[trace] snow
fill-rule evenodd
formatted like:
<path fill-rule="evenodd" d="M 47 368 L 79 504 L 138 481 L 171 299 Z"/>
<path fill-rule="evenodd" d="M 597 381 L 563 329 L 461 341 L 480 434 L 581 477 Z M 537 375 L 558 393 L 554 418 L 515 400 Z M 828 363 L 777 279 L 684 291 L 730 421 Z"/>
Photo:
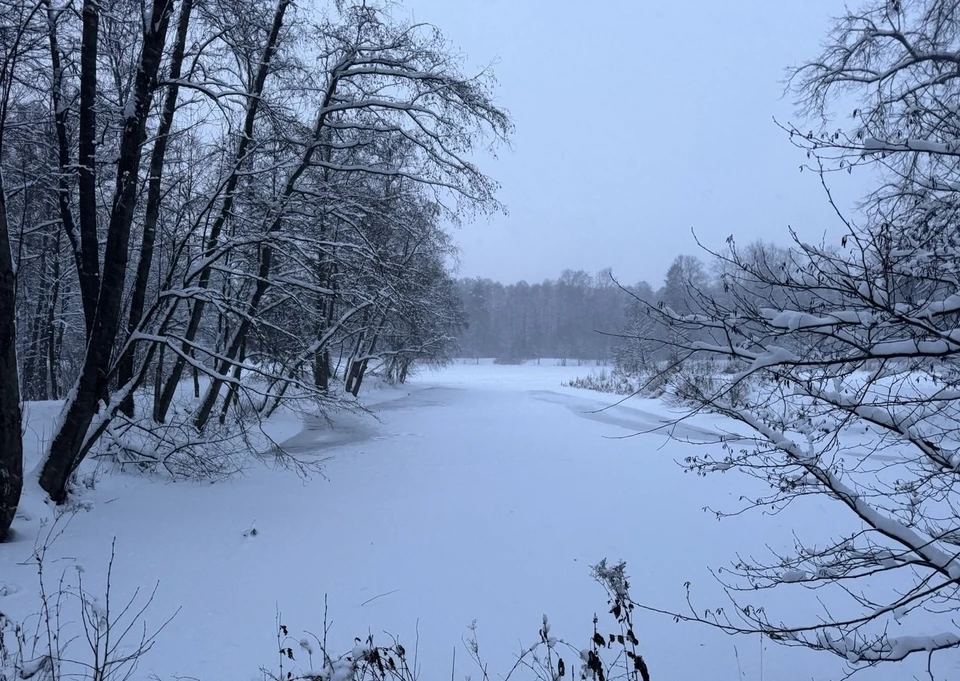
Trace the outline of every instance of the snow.
<path fill-rule="evenodd" d="M 874 138 L 865 138 L 863 146 L 864 150 L 868 152 L 887 151 L 912 151 L 927 152 L 933 154 L 952 154 L 956 152 L 957 145 L 927 140 L 910 139 L 894 142 L 887 141 Z"/>
<path fill-rule="evenodd" d="M 856 310 L 832 310 L 829 316 L 818 316 L 803 312 L 765 308 L 760 312 L 765 315 L 771 326 L 791 331 L 802 329 L 820 330 L 836 332 L 835 327 L 841 324 L 852 324 L 868 326 L 873 322 L 874 317 L 872 313 Z"/>
<path fill-rule="evenodd" d="M 941 648 L 960 646 L 960 636 L 952 632 L 944 632 L 930 636 L 907 636 L 891 637 L 872 651 L 877 658 L 892 659 L 901 659 L 913 652 L 921 651 L 926 652 Z"/>
<path fill-rule="evenodd" d="M 784 347 L 780 346 L 771 345 L 765 348 L 764 352 L 757 354 L 750 366 L 750 370 L 754 371 L 761 368 L 799 361 L 799 357 L 795 353 Z"/>
<path fill-rule="evenodd" d="M 805 571 L 801 570 L 788 570 L 781 574 L 781 578 L 784 582 L 789 583 L 800 582 L 808 578 Z"/>
<path fill-rule="evenodd" d="M 136 111 L 137 101 L 135 96 L 130 96 L 125 104 L 122 114 L 123 119 L 128 120 L 132 120 L 136 115 Z"/>
<path fill-rule="evenodd" d="M 189 676 L 204 680 L 259 677 L 259 668 L 277 664 L 277 623 L 290 628 L 290 646 L 301 671 L 322 662 L 310 631 L 322 635 L 328 611 L 332 652 L 347 653 L 370 634 L 383 645 L 394 635 L 416 654 L 424 679 L 450 673 L 451 647 L 459 648 L 456 677 L 477 676 L 461 646 L 475 619 L 481 656 L 495 675 L 511 669 L 518 651 L 547 638 L 583 645 L 593 633 L 593 612 L 606 613 L 604 589 L 590 580 L 590 566 L 604 558 L 626 561 L 634 599 L 652 606 L 685 612 L 686 580 L 695 601 L 711 608 L 728 602 L 708 571 L 754 551 L 792 546 L 792 532 L 816 537 L 837 529 L 836 517 L 816 502 L 771 516 L 749 515 L 719 523 L 703 508 L 729 506 L 763 488 L 746 476 L 693 477 L 676 464 L 701 442 L 715 442 L 730 424 L 720 416 L 699 415 L 686 420 L 670 440 L 662 426 L 677 414 L 658 400 L 636 399 L 610 408 L 617 398 L 560 386 L 593 368 L 547 363 L 512 366 L 468 362 L 416 376 L 409 385 L 379 388 L 365 400 L 378 419 L 355 413 L 333 414 L 333 428 L 281 412 L 263 426 L 299 455 L 325 458 L 324 475 L 308 479 L 268 466 L 249 468 L 241 478 L 219 483 L 162 483 L 98 468 L 68 529 L 48 548 L 48 581 L 82 565 L 85 590 L 101 594 L 113 539 L 117 538 L 111 596 L 124 604 L 140 589 L 139 602 L 158 585 L 145 617 L 151 631 L 175 614 L 133 678 Z M 795 648 L 749 642 L 753 655 L 743 655 L 745 642 L 706 628 L 637 610 L 635 631 L 653 679 L 736 678 L 739 664 L 746 679 L 771 679 L 840 677 L 844 660 Z M 25 621 L 38 611 L 36 571 L 28 558 L 49 530 L 51 511 L 31 486 L 11 543 L 0 545 L 0 613 Z M 62 405 L 34 402 L 27 407 L 27 447 L 36 458 Z M 802 594 L 785 603 L 798 617 L 817 613 L 815 599 Z M 863 679 L 911 678 L 911 669 L 882 668 L 863 672 Z M 349 675 L 349 661 L 334 662 L 334 678 Z M 897 646 L 920 646 L 916 639 L 903 639 Z"/>

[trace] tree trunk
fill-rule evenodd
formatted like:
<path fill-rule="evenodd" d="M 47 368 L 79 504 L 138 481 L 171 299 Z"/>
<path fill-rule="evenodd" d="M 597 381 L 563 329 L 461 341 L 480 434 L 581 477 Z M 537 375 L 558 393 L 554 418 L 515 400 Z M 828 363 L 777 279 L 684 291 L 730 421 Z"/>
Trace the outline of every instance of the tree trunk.
<path fill-rule="evenodd" d="M 368 360 L 364 360 L 357 364 L 355 375 L 355 380 L 351 391 L 354 397 L 357 397 L 366 371 Z"/>
<path fill-rule="evenodd" d="M 92 338 L 100 287 L 97 188 L 96 184 L 97 82 L 99 19 L 99 2 L 95 0 L 84 0 L 82 10 L 82 33 L 81 37 L 78 148 L 79 236 L 78 274 L 86 324 L 88 344 Z M 61 214 L 65 227 L 69 226 L 71 218 L 66 218 L 70 211 L 68 206 Z M 61 207 L 66 199 L 65 191 L 62 187 L 60 193 Z M 65 158 L 61 152 L 61 164 L 69 163 L 69 157 Z M 51 38 L 55 38 L 55 33 L 51 31 Z"/>
<path fill-rule="evenodd" d="M 169 82 L 152 152 L 148 178 L 148 191 L 140 255 L 131 300 L 128 322 L 128 334 L 134 334 L 142 320 L 149 277 L 152 265 L 161 200 L 161 181 L 165 165 L 166 153 L 175 112 L 179 89 L 178 81 L 180 77 L 193 0 L 183 0 L 180 11 L 176 37 L 171 58 L 168 77 Z M 123 385 L 133 379 L 135 352 L 131 351 L 123 354 L 118 369 L 118 384 Z M 132 393 L 121 405 L 120 410 L 128 416 L 134 416 L 134 402 Z"/>
<path fill-rule="evenodd" d="M 59 301 L 60 275 L 60 232 L 57 232 L 55 245 L 52 276 L 53 280 L 50 303 L 47 309 L 46 329 L 47 333 L 46 344 L 47 375 L 49 380 L 47 391 L 47 399 L 54 400 L 59 400 L 58 360 L 59 346 L 57 342 L 56 323 L 56 308 Z"/>
<path fill-rule="evenodd" d="M 317 350 L 314 356 L 314 385 L 319 389 L 325 392 L 329 390 L 331 367 L 329 348 L 324 345 Z M 320 305 L 317 314 L 322 319 L 318 329 L 317 338 L 322 339 L 328 329 L 332 326 L 335 305 L 335 301 L 332 296 Z M 328 277 L 327 281 L 332 283 L 332 277 Z"/>
<path fill-rule="evenodd" d="M 354 382 L 351 391 L 354 397 L 357 397 L 369 363 L 369 357 L 375 350 L 380 335 L 379 330 L 374 336 L 366 353 L 364 359 L 357 363 Z"/>
<path fill-rule="evenodd" d="M 22 491 L 23 479 L 23 459 L 19 378 L 16 351 L 15 297 L 15 277 L 10 246 L 5 193 L 2 177 L 0 175 L 0 542 L 5 539 L 13 522 Z"/>
<path fill-rule="evenodd" d="M 238 386 L 241 376 L 241 368 L 240 363 L 244 362 L 246 357 L 246 344 L 244 342 L 240 350 L 239 363 L 233 367 L 233 381 L 229 387 L 228 392 L 222 404 L 219 416 L 219 422 L 222 426 L 226 421 L 226 417 L 229 411 L 230 406 L 237 398 L 239 390 Z"/>
<path fill-rule="evenodd" d="M 69 281 L 64 284 L 65 289 L 64 294 L 61 299 L 59 314 L 61 319 L 65 319 L 68 311 L 68 304 L 72 291 L 72 287 Z M 55 345 L 56 349 L 56 355 L 59 360 L 64 344 L 64 338 L 67 325 L 65 323 L 57 324 Z"/>
<path fill-rule="evenodd" d="M 164 359 L 165 356 L 166 346 L 161 344 L 159 351 L 155 373 L 154 390 L 153 400 L 155 405 L 159 403 L 162 384 Z"/>
<path fill-rule="evenodd" d="M 353 350 L 345 368 L 344 383 L 344 389 L 348 392 L 353 392 L 353 385 L 355 378 L 355 366 L 361 350 L 364 336 L 363 331 L 360 331 Z"/>
<path fill-rule="evenodd" d="M 93 329 L 73 398 L 66 406 L 62 424 L 54 438 L 40 474 L 40 486 L 58 503 L 65 500 L 68 479 L 89 449 L 88 432 L 102 400 L 107 394 L 109 365 L 119 326 L 128 258 L 129 238 L 137 195 L 141 150 L 146 137 L 146 120 L 151 102 L 174 0 L 153 0 L 150 19 L 146 22 L 143 45 L 133 90 L 131 114 L 125 119 L 120 141 L 116 180 Z M 84 27 L 81 60 L 81 121 L 94 115 L 92 111 L 85 112 L 83 104 L 94 105 L 89 92 L 84 99 L 84 84 L 95 93 L 97 50 L 96 33 L 98 5 L 95 0 L 85 0 L 83 12 Z M 86 168 L 94 187 L 96 180 L 93 166 Z M 92 219 L 81 210 L 81 221 Z M 81 179 L 85 170 L 81 166 Z"/>
<path fill-rule="evenodd" d="M 329 391 L 330 369 L 330 357 L 328 349 L 324 349 L 315 353 L 314 362 L 314 383 L 317 388 L 325 392 Z"/>
<path fill-rule="evenodd" d="M 45 395 L 45 376 L 41 381 L 41 373 L 45 364 L 41 352 L 41 321 L 44 317 L 43 312 L 46 300 L 45 288 L 43 284 L 43 277 L 46 273 L 46 262 L 47 248 L 42 249 L 39 267 L 41 274 L 40 285 L 36 295 L 36 307 L 30 323 L 29 341 L 25 349 L 26 356 L 23 360 L 22 383 L 21 387 L 24 400 L 35 400 L 42 399 L 41 395 Z"/>
<path fill-rule="evenodd" d="M 210 257 L 216 249 L 224 224 L 232 212 L 236 189 L 241 175 L 240 170 L 246 158 L 249 147 L 253 142 L 254 125 L 261 100 L 261 96 L 276 48 L 285 13 L 292 0 L 278 0 L 271 28 L 248 101 L 243 130 L 234 159 L 234 167 L 224 186 L 224 199 L 218 214 L 212 225 L 205 244 L 205 257 Z M 185 359 L 178 355 L 154 411 L 155 421 L 163 423 L 185 368 Z M 196 299 L 192 310 L 184 338 L 182 351 L 185 355 L 191 352 L 190 342 L 194 341 L 199 330 L 205 305 L 204 299 Z M 198 287 L 204 289 L 209 286 L 211 267 L 204 267 L 199 276 Z"/>
<path fill-rule="evenodd" d="M 84 238 L 78 231 L 70 205 L 71 193 L 69 178 L 72 165 L 69 150 L 68 117 L 71 109 L 64 103 L 62 94 L 63 70 L 57 31 L 57 19 L 61 12 L 53 9 L 49 0 L 45 0 L 48 23 L 48 36 L 52 71 L 51 98 L 57 142 L 58 190 L 58 208 L 62 226 L 69 239 L 79 278 L 87 340 L 92 332 L 98 292 L 99 258 L 95 228 L 91 240 L 89 232 Z M 88 110 L 80 119 L 81 137 L 79 165 L 89 164 L 81 169 L 82 189 L 81 209 L 90 207 L 91 188 L 87 171 L 92 168 L 95 149 L 95 112 Z M 82 101 L 80 106 L 92 106 L 91 96 L 96 97 L 95 72 L 93 84 L 81 81 Z M 90 28 L 84 23 L 83 40 L 95 40 L 98 32 L 98 17 L 93 17 Z M 89 221 L 81 220 L 81 229 L 89 228 Z M 85 248 L 92 252 L 92 257 L 84 255 Z"/>

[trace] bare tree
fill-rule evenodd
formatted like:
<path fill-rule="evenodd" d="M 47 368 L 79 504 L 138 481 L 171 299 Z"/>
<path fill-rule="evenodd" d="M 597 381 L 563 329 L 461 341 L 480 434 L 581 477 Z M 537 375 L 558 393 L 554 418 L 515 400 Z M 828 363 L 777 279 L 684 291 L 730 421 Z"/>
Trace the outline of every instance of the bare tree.
<path fill-rule="evenodd" d="M 894 231 L 913 235 L 954 233 L 960 205 L 960 142 L 960 123 L 953 104 L 960 95 L 960 28 L 960 5 L 954 0 L 873 0 L 856 10 L 849 10 L 836 21 L 827 38 L 823 53 L 816 59 L 790 72 L 789 82 L 803 114 L 816 121 L 810 129 L 787 125 L 793 141 L 819 162 L 813 168 L 849 172 L 862 165 L 880 170 L 884 182 L 865 200 L 864 209 L 878 228 L 885 224 Z M 853 110 L 836 111 L 834 104 L 840 98 Z"/>
<path fill-rule="evenodd" d="M 19 373 L 16 349 L 16 276 L 11 249 L 10 226 L 7 209 L 7 192 L 0 169 L 0 541 L 5 539 L 13 522 L 21 494 L 23 481 L 23 467 Z M 4 131 L 13 91 L 16 86 L 16 69 L 26 47 L 28 28 L 38 8 L 15 3 L 3 3 L 0 7 L 0 29 L 2 37 L 2 60 L 0 64 L 0 159 L 3 155 Z"/>
<path fill-rule="evenodd" d="M 300 232 L 323 240 L 314 225 L 338 222 L 360 231 L 367 247 L 375 250 L 373 262 L 382 264 L 383 254 L 376 249 L 375 217 L 385 203 L 406 205 L 414 195 L 428 196 L 431 208 L 457 218 L 464 209 L 492 210 L 499 206 L 494 197 L 496 185 L 463 156 L 485 138 L 502 141 L 511 129 L 508 116 L 491 102 L 489 74 L 471 77 L 462 76 L 448 58 L 446 42 L 433 27 L 393 22 L 384 11 L 366 5 L 347 8 L 337 20 L 324 22 L 317 29 L 326 67 L 317 80 L 319 99 L 315 103 L 314 120 L 297 125 L 304 137 L 294 143 L 286 172 L 270 202 L 274 206 L 258 229 L 263 241 L 256 255 L 257 267 L 253 287 L 234 307 L 243 312 L 230 322 L 231 331 L 218 358 L 215 373 L 196 412 L 194 423 L 202 431 L 265 303 L 270 299 L 273 275 L 280 268 L 284 250 L 274 242 L 289 238 L 291 228 L 304 227 Z M 354 358 L 349 364 L 348 389 L 353 391 L 359 369 L 357 350 L 366 357 L 376 346 L 383 315 L 367 309 L 375 328 L 356 335 Z M 353 197 L 349 213 L 333 204 L 329 177 L 357 176 L 365 195 Z M 415 216 L 392 209 L 395 222 L 388 231 L 402 231 Z M 320 209 L 322 219 L 309 226 L 302 219 Z M 383 287 L 374 297 L 393 297 Z M 295 281 L 285 279 L 287 292 Z M 455 205 L 444 205 L 449 197 Z"/>
<path fill-rule="evenodd" d="M 279 0 L 276 5 L 265 43 L 248 91 L 243 122 L 242 132 L 237 143 L 232 166 L 223 183 L 220 207 L 206 235 L 205 252 L 208 259 L 212 259 L 216 254 L 224 227 L 232 213 L 237 191 L 251 148 L 254 144 L 254 127 L 263 99 L 263 94 L 267 78 L 270 74 L 290 0 Z M 182 342 L 182 346 L 160 398 L 154 406 L 154 419 L 163 422 L 172 401 L 201 324 L 207 299 L 200 297 L 193 303 L 189 324 Z M 213 262 L 199 269 L 197 276 L 197 286 L 202 289 L 209 288 Z"/>
<path fill-rule="evenodd" d="M 829 196 L 828 173 L 867 164 L 881 171 L 882 185 L 863 201 L 862 225 L 845 219 L 846 233 L 838 245 L 795 243 L 793 250 L 739 251 L 731 238 L 728 252 L 716 254 L 723 292 L 698 294 L 689 310 L 650 307 L 651 314 L 676 331 L 669 341 L 682 361 L 698 356 L 721 358 L 736 371 L 689 378 L 681 395 L 697 410 L 720 412 L 747 427 L 723 439 L 722 452 L 693 454 L 684 461 L 687 469 L 705 475 L 736 469 L 767 484 L 767 493 L 734 509 L 716 509 L 718 517 L 753 509 L 776 511 L 814 499 L 838 513 L 831 537 L 794 536 L 790 547 L 774 549 L 768 557 L 742 558 L 718 574 L 735 606 L 683 614 L 733 633 L 758 632 L 778 642 L 834 653 L 855 668 L 918 657 L 926 661 L 929 678 L 938 678 L 947 652 L 959 648 L 960 563 L 960 261 L 957 236 L 957 166 L 960 4 L 950 0 L 875 1 L 838 19 L 819 58 L 790 73 L 804 113 L 820 118 L 814 130 L 789 129 L 795 143 L 807 150 Z M 822 608 L 809 616 L 766 608 L 761 591 L 813 590 Z M 839 92 L 858 99 L 851 127 L 832 127 L 833 105 Z"/>
<path fill-rule="evenodd" d="M 162 180 L 166 164 L 166 157 L 179 95 L 179 86 L 194 0 L 184 0 L 181 4 L 176 34 L 167 74 L 168 86 L 164 98 L 149 167 L 148 181 L 148 193 L 142 230 L 140 256 L 138 261 L 129 312 L 128 335 L 136 332 L 143 317 L 148 289 L 148 282 L 153 263 L 155 245 L 162 198 Z M 132 352 L 126 352 L 118 366 L 117 380 L 119 385 L 127 385 L 134 377 L 134 358 Z M 133 395 L 129 394 L 119 407 L 128 416 L 134 416 Z"/>
<path fill-rule="evenodd" d="M 232 471 L 234 462 L 204 466 L 202 448 L 225 451 L 231 438 L 243 438 L 243 418 L 268 415 L 284 404 L 307 400 L 319 409 L 359 391 L 367 373 L 393 357 L 396 376 L 408 372 L 413 363 L 448 358 L 459 310 L 444 263 L 451 250 L 441 223 L 500 208 L 496 184 L 468 159 L 483 144 L 503 144 L 512 129 L 507 113 L 494 104 L 491 73 L 463 74 L 460 59 L 435 27 L 396 19 L 389 3 L 337 3 L 321 13 L 302 7 L 296 21 L 289 21 L 290 0 L 153 0 L 144 8 L 134 0 L 85 0 L 75 6 L 41 1 L 3 3 L 4 95 L 0 135 L 0 177 L 8 181 L 0 187 L 5 210 L 0 252 L 0 330 L 3 436 L 19 437 L 20 376 L 28 399 L 69 397 L 41 467 L 40 484 L 58 503 L 66 499 L 70 477 L 100 441 L 124 465 L 170 469 L 179 460 L 192 470 Z M 13 517 L 20 480 L 20 449 L 3 446 L 3 518 Z"/>
<path fill-rule="evenodd" d="M 749 427 L 748 434 L 728 437 L 722 453 L 688 456 L 685 467 L 702 475 L 736 468 L 769 484 L 769 494 L 747 503 L 751 507 L 778 510 L 815 495 L 850 514 L 854 522 L 830 540 L 797 537 L 792 551 L 772 554 L 768 561 L 742 559 L 723 573 L 723 581 L 734 596 L 736 616 L 716 612 L 706 619 L 730 632 L 760 632 L 782 642 L 833 652 L 856 665 L 900 660 L 960 646 L 960 635 L 953 619 L 960 606 L 955 586 L 960 570 L 960 498 L 955 490 L 960 453 L 960 296 L 960 260 L 955 249 L 915 248 L 890 255 L 881 238 L 864 230 L 849 233 L 848 250 L 839 251 L 798 243 L 796 252 L 776 270 L 744 260 L 734 247 L 725 257 L 728 300 L 701 297 L 697 313 L 682 315 L 667 308 L 651 308 L 660 320 L 683 330 L 672 343 L 686 357 L 707 354 L 738 364 L 741 371 L 688 386 L 685 394 L 697 408 L 721 413 Z M 816 588 L 826 608 L 819 619 L 805 623 L 747 602 L 744 591 Z M 772 308 L 757 288 L 775 290 L 786 303 Z M 717 511 L 720 516 L 744 509 Z"/>
<path fill-rule="evenodd" d="M 96 193 L 96 142 L 92 138 L 96 129 L 96 104 L 99 3 L 87 0 L 83 4 L 83 36 L 81 51 L 79 172 L 80 223 L 82 260 L 81 281 L 94 280 L 97 288 L 96 307 L 93 319 L 88 321 L 89 338 L 83 367 L 72 399 L 68 403 L 63 422 L 53 439 L 41 471 L 40 484 L 55 501 L 63 501 L 68 479 L 79 463 L 88 444 L 88 430 L 108 391 L 107 374 L 118 330 L 126 278 L 130 235 L 137 199 L 140 158 L 146 135 L 146 126 L 174 0 L 154 0 L 144 18 L 141 52 L 135 81 L 124 111 L 115 186 L 110 209 L 102 271 L 99 267 L 98 215 Z M 92 294 L 84 290 L 84 297 Z"/>
<path fill-rule="evenodd" d="M 53 396 L 72 382 L 62 420 L 42 466 L 40 483 L 55 501 L 64 500 L 69 477 L 106 431 L 145 429 L 193 425 L 192 443 L 216 414 L 223 425 L 234 406 L 271 412 L 284 397 L 337 400 L 330 383 L 341 379 L 356 394 L 371 363 L 402 352 L 412 362 L 444 354 L 433 338 L 398 346 L 397 315 L 427 319 L 438 301 L 455 307 L 454 297 L 419 300 L 409 289 L 425 253 L 445 243 L 439 220 L 498 208 L 495 184 L 466 158 L 481 142 L 502 143 L 511 130 L 507 114 L 493 104 L 491 74 L 463 75 L 450 47 L 434 27 L 395 20 L 386 6 L 344 3 L 304 21 L 286 22 L 289 1 L 202 4 L 157 0 L 141 13 L 127 0 L 85 2 L 74 12 L 49 4 L 12 3 L 30 37 L 10 84 L 21 89 L 15 125 L 3 125 L 21 143 L 0 162 L 18 173 L 17 213 L 10 270 L 24 273 L 11 308 L 24 323 L 18 341 L 32 396 Z M 137 422 L 134 397 L 141 386 L 153 381 L 152 425 Z M 187 370 L 192 376 L 197 405 L 178 405 L 176 423 L 166 422 Z M 348 360 L 339 379 L 334 354 Z M 73 331 L 64 310 L 84 323 Z M 60 245 L 74 257 L 65 269 Z M 127 426 L 111 428 L 118 416 Z M 312 381 L 303 374 L 313 364 Z"/>

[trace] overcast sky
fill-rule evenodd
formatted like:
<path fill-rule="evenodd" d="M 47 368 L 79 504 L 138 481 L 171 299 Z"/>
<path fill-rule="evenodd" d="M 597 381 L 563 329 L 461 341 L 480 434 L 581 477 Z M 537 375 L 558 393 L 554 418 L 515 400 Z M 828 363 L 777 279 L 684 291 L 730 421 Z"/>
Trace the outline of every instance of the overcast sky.
<path fill-rule="evenodd" d="M 788 224 L 808 239 L 838 230 L 815 174 L 798 172 L 804 158 L 772 120 L 796 120 L 791 98 L 781 96 L 784 68 L 816 56 L 831 17 L 844 10 L 841 0 L 681 0 L 670 2 L 627 0 L 405 0 L 415 19 L 435 24 L 479 66 L 496 59 L 500 103 L 511 111 L 516 127 L 513 149 L 483 163 L 486 171 L 500 181 L 510 215 L 478 220 L 457 230 L 454 237 L 462 249 L 460 274 L 511 281 L 555 278 L 564 268 L 596 270 L 609 265 L 625 283 L 644 279 L 659 285 L 672 258 L 679 253 L 698 253 L 690 229 L 718 247 L 731 232 L 742 243 L 758 238 L 785 242 Z M 852 196 L 850 179 L 841 179 L 841 195 Z"/>

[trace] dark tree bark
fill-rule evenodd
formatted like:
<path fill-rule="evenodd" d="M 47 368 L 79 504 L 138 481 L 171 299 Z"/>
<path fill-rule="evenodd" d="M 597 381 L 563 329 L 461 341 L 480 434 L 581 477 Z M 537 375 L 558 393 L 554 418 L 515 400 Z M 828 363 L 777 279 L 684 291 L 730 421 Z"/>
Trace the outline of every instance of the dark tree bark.
<path fill-rule="evenodd" d="M 344 389 L 348 392 L 353 392 L 353 384 L 355 380 L 355 366 L 361 351 L 364 336 L 363 331 L 360 331 L 351 354 L 347 362 L 344 372 Z M 364 324 L 370 316 L 365 315 Z"/>
<path fill-rule="evenodd" d="M 22 383 L 21 388 L 24 399 L 29 400 L 45 399 L 47 390 L 46 367 L 45 356 L 42 351 L 41 335 L 43 331 L 41 321 L 45 319 L 45 310 L 47 306 L 47 294 L 44 282 L 47 272 L 47 256 L 49 250 L 44 243 L 41 251 L 39 267 L 40 276 L 38 290 L 36 294 L 36 303 L 30 323 L 29 342 L 23 362 Z"/>
<path fill-rule="evenodd" d="M 240 362 L 234 366 L 232 375 L 234 380 L 229 387 L 228 392 L 221 406 L 219 417 L 219 422 L 221 425 L 225 424 L 229 409 L 232 403 L 237 399 L 239 391 L 239 383 L 241 375 L 241 368 L 240 364 L 245 361 L 246 355 L 245 343 L 241 346 L 240 353 Z"/>
<path fill-rule="evenodd" d="M 56 145 L 58 173 L 58 208 L 62 226 L 70 241 L 72 253 L 78 273 L 85 271 L 87 267 L 83 261 L 81 238 L 70 206 L 71 196 L 70 176 L 71 160 L 69 150 L 68 121 L 70 107 L 65 104 L 62 93 L 63 71 L 57 29 L 57 18 L 61 13 L 52 8 L 49 0 L 44 1 L 47 13 L 48 34 L 52 72 L 51 99 L 56 135 Z M 82 304 L 87 335 L 89 339 L 92 329 L 97 291 L 95 278 L 80 276 Z"/>
<path fill-rule="evenodd" d="M 23 488 L 23 460 L 21 399 L 16 346 L 16 275 L 11 247 L 6 190 L 2 173 L 0 171 L 0 541 L 7 539 L 16 514 Z M 0 87 L 2 91 L 0 98 L 0 158 L 3 154 L 4 132 L 21 39 L 25 28 L 34 15 L 31 11 L 16 30 L 0 64 Z"/>
<path fill-rule="evenodd" d="M 161 181 L 164 169 L 167 149 L 179 92 L 179 85 L 193 0 L 184 0 L 181 6 L 168 77 L 169 81 L 150 162 L 148 180 L 148 192 L 140 255 L 131 300 L 128 323 L 128 333 L 133 335 L 142 321 L 149 277 L 152 265 L 161 200 Z M 121 357 L 118 370 L 118 385 L 125 385 L 134 377 L 135 352 L 129 351 Z M 134 403 L 132 393 L 121 403 L 120 410 L 128 416 L 134 416 Z"/>
<path fill-rule="evenodd" d="M 375 351 L 379 339 L 380 331 L 379 330 L 374 335 L 362 359 L 354 362 L 351 368 L 351 386 L 349 390 L 354 397 L 357 397 L 369 363 L 369 358 Z"/>
<path fill-rule="evenodd" d="M 16 352 L 15 299 L 15 277 L 10 246 L 5 189 L 0 175 L 0 542 L 5 539 L 13 522 L 21 494 L 23 481 L 23 460 L 19 379 Z"/>
<path fill-rule="evenodd" d="M 77 257 L 78 273 L 88 341 L 92 339 L 99 293 L 101 285 L 100 279 L 96 172 L 97 118 L 96 111 L 99 21 L 99 2 L 95 0 L 84 0 L 82 10 L 80 97 L 78 143 L 79 252 Z M 64 118 L 56 116 L 58 131 L 58 147 L 65 139 L 65 107 L 59 102 Z M 65 190 L 61 188 L 60 192 L 61 218 L 69 214 L 69 205 L 64 213 Z M 61 150 L 60 155 L 62 168 L 69 164 L 69 156 Z M 65 218 L 64 225 L 70 235 L 72 218 Z M 51 29 L 52 48 L 56 49 L 55 31 Z M 52 49 L 52 58 L 58 58 L 58 50 Z M 55 76 L 55 86 L 60 83 Z M 61 171 L 61 181 L 66 176 Z"/>
<path fill-rule="evenodd" d="M 40 486 L 58 503 L 64 501 L 68 479 L 89 448 L 88 431 L 108 388 L 108 369 L 118 330 L 128 261 L 129 238 L 136 200 L 142 146 L 146 137 L 146 121 L 156 82 L 174 0 L 154 0 L 151 6 L 150 18 L 145 27 L 144 39 L 133 90 L 131 112 L 124 121 L 119 150 L 116 180 L 93 328 L 73 400 L 69 402 L 62 425 L 54 438 L 40 475 Z M 81 59 L 81 121 L 92 116 L 92 111 L 84 112 L 84 104 L 93 105 L 88 93 L 86 100 L 83 94 L 84 86 L 95 89 L 97 43 L 86 41 L 88 31 L 95 31 L 97 7 L 95 0 L 84 0 L 84 37 Z M 95 168 L 81 168 L 81 179 L 87 174 L 95 187 Z M 81 208 L 81 222 L 91 219 Z M 81 160 L 85 157 L 81 147 Z"/>
<path fill-rule="evenodd" d="M 251 91 L 246 110 L 243 131 L 235 153 L 233 170 L 225 183 L 221 208 L 208 233 L 205 251 L 205 256 L 209 257 L 216 249 L 224 226 L 233 209 L 237 187 L 241 176 L 241 168 L 254 141 L 254 126 L 261 101 L 261 97 L 276 49 L 285 14 L 292 0 L 278 0 L 271 28 Z M 154 420 L 163 424 L 182 376 L 186 362 L 182 355 L 178 355 L 159 399 L 154 406 Z M 191 344 L 197 336 L 206 302 L 199 297 L 194 303 L 182 345 L 183 356 L 192 353 Z M 211 267 L 204 267 L 198 277 L 198 287 L 204 289 L 209 286 Z"/>
<path fill-rule="evenodd" d="M 60 399 L 60 392 L 58 374 L 58 367 L 59 347 L 56 320 L 56 309 L 59 302 L 60 284 L 60 247 L 61 239 L 60 232 L 57 232 L 55 239 L 53 252 L 54 252 L 52 275 L 52 284 L 50 302 L 47 309 L 46 326 L 46 355 L 48 383 L 47 390 L 47 399 L 54 400 Z"/>
<path fill-rule="evenodd" d="M 315 353 L 314 364 L 314 382 L 316 387 L 325 392 L 329 390 L 330 370 L 330 358 L 328 348 Z"/>

